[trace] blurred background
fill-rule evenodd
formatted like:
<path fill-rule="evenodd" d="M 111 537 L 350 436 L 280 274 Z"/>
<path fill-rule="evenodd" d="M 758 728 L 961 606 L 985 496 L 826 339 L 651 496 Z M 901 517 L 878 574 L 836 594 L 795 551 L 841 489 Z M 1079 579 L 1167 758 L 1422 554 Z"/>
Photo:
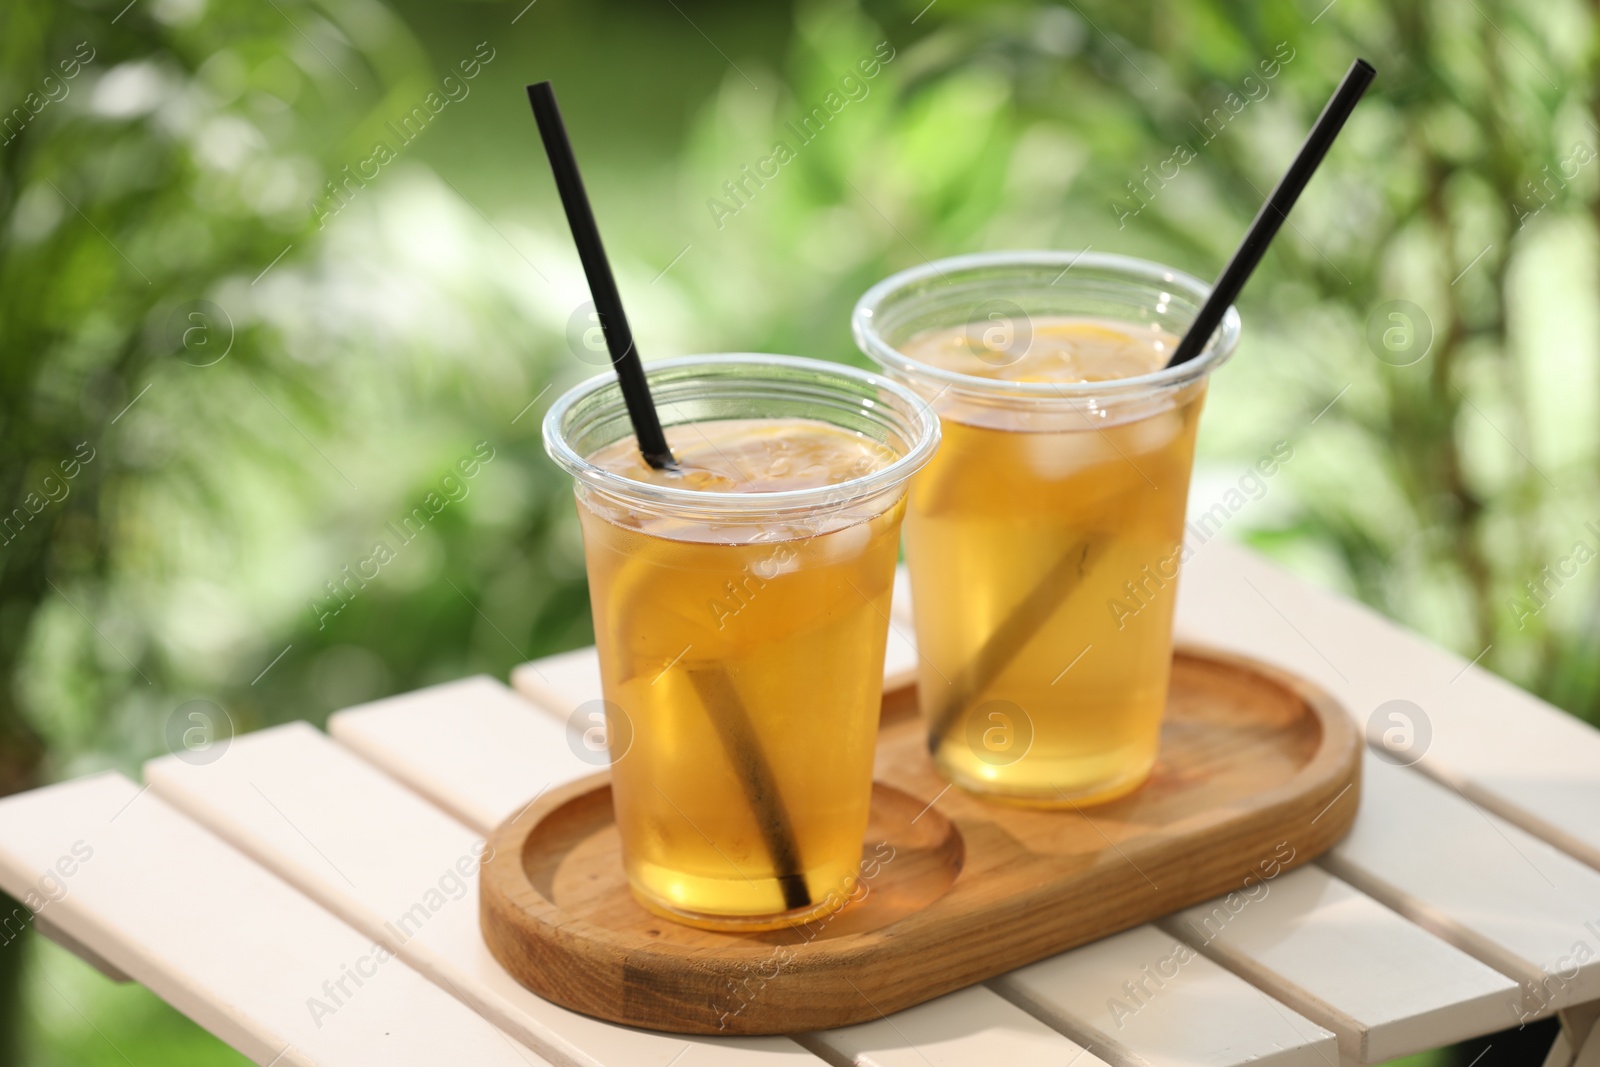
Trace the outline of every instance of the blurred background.
<path fill-rule="evenodd" d="M 1213 382 L 1192 504 L 1205 511 L 1280 441 L 1294 458 L 1230 517 L 1226 531 L 1318 583 L 1344 591 L 1590 722 L 1600 720 L 1600 501 L 1596 9 L 1580 0 L 1155 0 L 692 3 L 688 0 L 8 0 L 0 10 L 0 768 L 0 793 L 111 767 L 130 773 L 193 731 L 241 732 L 475 672 L 493 673 L 591 640 L 578 530 L 567 484 L 542 454 L 538 423 L 555 394 L 601 368 L 578 267 L 522 89 L 526 81 L 554 78 L 644 355 L 773 350 L 860 364 L 847 329 L 852 302 L 883 275 L 945 254 L 1023 247 L 1125 252 L 1213 277 L 1355 53 L 1381 75 L 1240 303 L 1247 330 L 1238 356 Z M 0 947 L 0 1063 L 217 1065 L 245 1062 L 136 986 L 115 986 L 31 931 Z M 388 527 L 423 506 L 433 518 L 405 544 Z M 473 452 L 493 456 L 471 480 L 448 477 Z M 1413 1061 L 1467 1064 L 1476 1047 Z M 1482 1065 L 1523 1062 L 1501 1042 Z"/>

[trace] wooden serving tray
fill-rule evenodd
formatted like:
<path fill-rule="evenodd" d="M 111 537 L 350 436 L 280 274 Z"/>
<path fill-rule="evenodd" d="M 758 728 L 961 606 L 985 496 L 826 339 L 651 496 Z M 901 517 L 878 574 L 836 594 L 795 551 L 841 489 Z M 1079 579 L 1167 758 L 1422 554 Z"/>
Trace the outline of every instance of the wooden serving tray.
<path fill-rule="evenodd" d="M 757 934 L 708 932 L 662 920 L 634 902 L 623 873 L 607 774 L 595 775 L 550 792 L 495 832 L 482 869 L 481 925 L 490 951 L 520 983 L 554 1003 L 613 1022 L 682 1034 L 768 1034 L 819 1030 L 871 1020 L 1233 890 L 1251 888 L 1324 852 L 1347 831 L 1357 811 L 1361 742 L 1352 720 L 1332 697 L 1309 683 L 1243 657 L 1182 647 L 1176 654 L 1160 757 L 1149 782 L 1128 797 L 1080 812 L 1043 812 L 985 802 L 947 784 L 933 771 L 911 687 L 885 694 L 870 825 L 864 845 L 866 897 L 805 926 Z"/>

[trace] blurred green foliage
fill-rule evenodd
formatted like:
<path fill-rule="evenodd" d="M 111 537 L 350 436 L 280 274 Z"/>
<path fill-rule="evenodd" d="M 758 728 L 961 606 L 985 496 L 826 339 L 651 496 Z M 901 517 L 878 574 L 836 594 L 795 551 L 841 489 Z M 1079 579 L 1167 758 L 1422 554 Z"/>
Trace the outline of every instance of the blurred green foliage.
<path fill-rule="evenodd" d="M 0 557 L 0 791 L 160 755 L 179 704 L 211 700 L 243 731 L 477 671 L 492 672 L 590 639 L 578 536 L 566 485 L 541 455 L 538 419 L 559 389 L 597 370 L 572 323 L 586 296 L 520 89 L 527 80 L 555 78 L 644 355 L 767 349 L 856 362 L 847 316 L 858 293 L 887 273 L 937 256 L 1002 247 L 1095 248 L 1214 275 L 1353 54 L 1373 60 L 1381 77 L 1242 300 L 1247 330 L 1239 356 L 1214 382 L 1194 494 L 1202 506 L 1279 439 L 1297 456 L 1233 531 L 1316 580 L 1343 589 L 1590 721 L 1600 720 L 1600 566 L 1558 571 L 1579 540 L 1600 549 L 1600 424 L 1594 15 L 1580 3 L 1167 0 L 1149 4 L 811 1 L 790 5 L 329 0 L 9 0 L 0 26 L 0 509 L 24 508 Z M 23 1002 L 26 1051 L 0 1053 L 0 1063 L 110 1062 L 119 1046 L 140 1062 L 237 1063 L 137 990 L 113 991 L 44 945 L 0 948 L 0 984 L 28 957 L 40 960 Z M 436 491 L 455 498 L 403 546 L 388 528 Z M 495 457 L 457 490 L 442 481 L 481 441 Z M 343 584 L 380 539 L 396 552 L 376 578 Z M 791 127 L 833 93 L 847 102 L 811 137 Z M 745 176 L 782 141 L 793 157 L 761 183 Z"/>

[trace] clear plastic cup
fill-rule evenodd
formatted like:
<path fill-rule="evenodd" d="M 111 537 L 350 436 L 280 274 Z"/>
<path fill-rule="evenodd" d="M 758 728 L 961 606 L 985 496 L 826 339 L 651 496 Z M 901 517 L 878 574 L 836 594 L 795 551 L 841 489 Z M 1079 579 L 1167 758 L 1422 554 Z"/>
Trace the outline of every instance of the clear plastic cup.
<path fill-rule="evenodd" d="M 935 763 L 946 779 L 977 793 L 1032 806 L 1061 807 L 1109 801 L 1142 785 L 1156 759 L 1170 673 L 1173 618 L 1196 430 L 1209 374 L 1235 351 L 1241 320 L 1231 308 L 1203 354 L 1181 366 L 1105 382 L 1014 381 L 957 372 L 910 357 L 902 349 L 929 331 L 960 331 L 983 360 L 1002 367 L 1064 320 L 1087 319 L 1176 341 L 1210 292 L 1205 282 L 1161 265 L 1118 256 L 1047 252 L 1004 252 L 956 257 L 897 274 L 868 290 L 855 307 L 853 328 L 860 350 L 924 397 L 941 417 L 945 438 L 938 454 L 914 480 L 904 529 L 921 661 L 919 691 Z"/>
<path fill-rule="evenodd" d="M 884 377 L 840 365 L 782 356 L 740 354 L 681 358 L 649 363 L 647 376 L 669 439 L 724 420 L 817 420 L 862 436 L 889 450 L 875 470 L 865 464 L 836 485 L 776 492 L 718 492 L 636 481 L 591 462 L 599 451 L 632 433 L 619 384 L 609 373 L 577 386 L 554 403 L 543 424 L 546 449 L 574 478 L 584 541 L 612 762 L 612 790 L 628 879 L 637 898 L 656 913 L 701 927 L 753 930 L 805 921 L 844 902 L 854 890 L 868 817 L 890 599 L 908 478 L 931 458 L 940 440 L 937 420 L 917 396 Z"/>

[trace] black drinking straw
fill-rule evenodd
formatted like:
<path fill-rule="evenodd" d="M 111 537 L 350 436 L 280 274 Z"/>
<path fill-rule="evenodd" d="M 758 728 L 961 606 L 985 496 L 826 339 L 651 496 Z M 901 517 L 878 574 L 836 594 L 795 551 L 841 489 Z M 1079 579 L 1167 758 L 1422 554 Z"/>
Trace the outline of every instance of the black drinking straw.
<path fill-rule="evenodd" d="M 526 86 L 529 98 L 588 283 L 598 316 L 642 456 L 655 469 L 673 469 L 677 467 L 662 429 L 640 359 L 550 82 L 546 81 Z"/>
<path fill-rule="evenodd" d="M 807 907 L 814 901 L 805 880 L 803 862 L 797 851 L 794 831 L 777 791 L 775 777 L 760 745 L 755 742 L 753 724 L 727 672 L 717 667 L 691 668 L 685 670 L 703 705 L 710 710 L 725 754 L 756 816 L 759 831 L 774 868 L 787 911 Z"/>
<path fill-rule="evenodd" d="M 643 459 L 657 470 L 678 468 L 663 433 L 646 378 L 550 82 L 527 85 L 527 91 L 579 255 Z M 791 822 L 776 788 L 776 781 L 749 718 L 727 672 L 717 667 L 686 668 L 751 805 L 780 886 L 787 911 L 813 904 Z"/>
<path fill-rule="evenodd" d="M 1363 59 L 1356 58 L 1306 138 L 1296 158 L 1262 206 L 1232 258 L 1221 272 L 1210 294 L 1167 364 L 1168 368 L 1185 363 L 1201 353 L 1251 275 L 1292 208 L 1376 74 L 1375 69 Z"/>

